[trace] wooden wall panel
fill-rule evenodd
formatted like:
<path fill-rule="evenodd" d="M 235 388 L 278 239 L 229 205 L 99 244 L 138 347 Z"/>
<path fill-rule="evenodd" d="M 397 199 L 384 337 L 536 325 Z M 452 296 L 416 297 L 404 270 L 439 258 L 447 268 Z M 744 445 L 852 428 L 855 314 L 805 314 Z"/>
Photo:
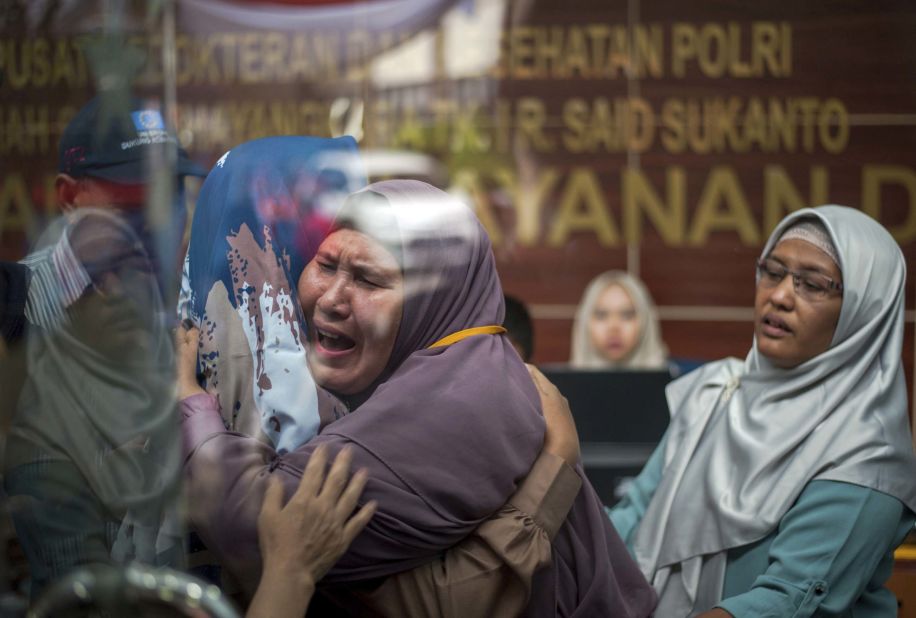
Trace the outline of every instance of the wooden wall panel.
<path fill-rule="evenodd" d="M 644 0 L 610 3 L 600 0 L 478 0 L 457 3 L 451 18 L 426 19 L 418 28 L 433 38 L 420 65 L 432 68 L 420 78 L 410 63 L 403 63 L 397 83 L 380 78 L 378 58 L 416 43 L 418 31 L 372 34 L 385 43 L 360 56 L 327 43 L 320 52 L 340 55 L 339 73 L 328 79 L 272 79 L 266 57 L 256 55 L 264 41 L 342 41 L 372 28 L 355 2 L 352 22 L 343 21 L 338 31 L 311 32 L 306 24 L 293 33 L 282 21 L 263 31 L 238 23 L 228 32 L 222 21 L 199 23 L 178 5 L 179 67 L 190 67 L 189 44 L 217 33 L 227 37 L 210 60 L 202 80 L 179 80 L 177 125 L 187 148 L 198 161 L 208 166 L 239 141 L 280 133 L 332 134 L 336 126 L 328 114 L 301 115 L 301 109 L 328 110 L 335 99 L 364 105 L 361 148 L 420 152 L 446 171 L 444 184 L 465 188 L 499 240 L 495 250 L 505 289 L 533 306 L 538 319 L 538 361 L 562 361 L 568 357 L 570 318 L 589 279 L 607 269 L 626 269 L 643 277 L 661 309 L 665 337 L 674 355 L 707 359 L 746 352 L 751 337 L 745 314 L 752 302 L 754 265 L 780 203 L 776 188 L 798 193 L 803 204 L 827 201 L 866 209 L 896 233 L 912 273 L 916 260 L 916 6 L 905 0 L 854 2 L 778 0 L 773 2 Z M 78 80 L 0 89 L 0 258 L 17 259 L 26 251 L 29 239 L 17 218 L 25 204 L 33 216 L 34 230 L 53 201 L 47 192 L 56 164 L 56 142 L 70 114 L 87 100 L 94 88 L 90 71 Z M 738 133 L 754 122 L 742 114 L 753 102 L 787 108 L 801 100 L 842 110 L 820 126 L 806 121 L 802 111 L 785 128 L 797 137 L 772 149 L 735 143 L 707 152 L 676 149 L 662 137 L 672 129 L 665 105 L 720 105 L 720 112 L 687 125 L 700 132 L 731 124 Z M 642 63 L 629 42 L 614 53 L 630 61 L 610 71 L 597 65 L 610 56 L 605 38 L 599 53 L 590 32 L 660 35 L 658 70 Z M 5 63 L 21 61 L 15 52 L 35 38 L 67 42 L 80 34 L 64 30 L 44 32 L 1 31 Z M 639 132 L 647 127 L 618 119 L 621 103 L 651 110 L 653 138 L 644 144 L 613 139 L 622 131 Z M 652 220 L 627 205 L 643 204 L 654 194 L 665 212 L 683 204 L 683 219 L 660 232 Z M 455 73 L 448 49 L 478 54 L 497 49 L 498 56 L 476 73 Z M 912 274 L 907 280 L 907 334 L 904 358 L 911 381 L 916 288 Z M 752 64 L 766 45 L 751 40 L 760 27 L 775 28 L 774 61 L 755 73 Z M 740 227 L 732 222 L 697 235 L 702 210 L 748 218 Z M 676 33 L 697 35 L 697 53 L 677 71 Z M 221 53 L 238 60 L 244 50 L 250 79 L 225 71 Z M 610 147 L 578 148 L 574 141 L 595 138 L 604 128 L 610 132 Z M 161 84 L 148 82 L 138 87 L 146 96 L 161 96 Z M 557 42 L 555 59 L 538 63 L 534 58 L 553 44 Z M 648 185 L 638 200 L 624 176 Z M 583 229 L 568 234 L 556 233 L 577 216 Z M 732 122 L 722 106 L 735 99 L 740 109 Z M 868 181 L 885 176 L 881 190 L 867 192 Z M 738 76 L 728 67 L 751 66 L 751 76 Z M 684 184 L 669 191 L 666 183 L 682 174 Z M 575 124 L 585 121 L 598 124 L 579 133 Z M 156 32 L 131 31 L 141 42 Z M 161 49 L 153 46 L 146 56 L 156 62 Z M 457 36 L 466 46 L 448 47 L 449 38 Z M 808 149 L 804 137 L 811 126 L 815 138 Z M 484 15 L 497 15 L 498 24 L 484 24 Z M 597 120 L 603 104 L 609 105 L 604 123 Z M 710 322 L 709 314 L 726 316 L 723 323 Z M 719 51 L 734 59 L 717 65 Z M 42 137 L 35 142 L 19 139 L 33 133 Z M 540 199 L 533 197 L 543 182 L 547 187 Z M 699 63 L 703 48 L 711 61 Z M 812 189 L 823 178 L 823 192 Z"/>

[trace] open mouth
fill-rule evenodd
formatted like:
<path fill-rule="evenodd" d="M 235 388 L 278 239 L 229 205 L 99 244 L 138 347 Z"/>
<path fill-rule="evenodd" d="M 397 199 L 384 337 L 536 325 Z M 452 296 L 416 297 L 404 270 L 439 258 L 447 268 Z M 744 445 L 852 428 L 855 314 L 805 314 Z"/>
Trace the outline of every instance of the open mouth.
<path fill-rule="evenodd" d="M 317 337 L 319 345 L 326 350 L 332 352 L 345 352 L 355 347 L 355 341 L 343 334 L 335 333 L 318 328 L 316 328 Z"/>
<path fill-rule="evenodd" d="M 785 321 L 771 314 L 768 314 L 763 317 L 762 322 L 765 333 L 773 335 L 788 334 L 792 332 Z"/>

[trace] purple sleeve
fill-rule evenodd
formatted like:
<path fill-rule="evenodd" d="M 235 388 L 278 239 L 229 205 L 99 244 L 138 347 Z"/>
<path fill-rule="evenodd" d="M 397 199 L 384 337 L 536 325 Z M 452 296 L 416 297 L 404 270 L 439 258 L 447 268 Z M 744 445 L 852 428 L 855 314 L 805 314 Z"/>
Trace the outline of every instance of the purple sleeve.
<path fill-rule="evenodd" d="M 181 417 L 182 451 L 184 461 L 204 439 L 213 434 L 225 431 L 216 398 L 206 393 L 202 393 L 185 398 L 179 402 L 179 409 Z"/>
<path fill-rule="evenodd" d="M 319 443 L 327 445 L 330 459 L 347 444 L 353 449 L 353 471 L 367 467 L 370 477 L 360 502 L 378 501 L 379 507 L 373 519 L 327 576 L 324 582 L 349 582 L 385 576 L 423 564 L 470 533 L 479 522 L 457 520 L 445 514 L 431 514 L 429 506 L 400 479 L 398 475 L 368 450 L 346 438 L 335 434 L 321 434 L 292 453 L 280 455 L 269 445 L 256 439 L 224 430 L 216 399 L 203 393 L 180 401 L 189 514 L 193 528 L 250 595 L 259 580 L 261 566 L 257 530 L 257 518 L 269 478 L 275 474 L 283 481 L 287 498 L 295 491 L 309 457 Z"/>

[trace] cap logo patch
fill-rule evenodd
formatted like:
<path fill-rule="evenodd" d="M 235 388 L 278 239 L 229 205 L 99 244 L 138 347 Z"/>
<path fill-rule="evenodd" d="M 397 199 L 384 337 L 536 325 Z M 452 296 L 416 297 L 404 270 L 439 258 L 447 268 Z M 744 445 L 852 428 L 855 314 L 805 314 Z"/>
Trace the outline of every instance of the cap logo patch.
<path fill-rule="evenodd" d="M 135 127 L 138 132 L 156 130 L 164 130 L 165 128 L 161 113 L 157 110 L 140 110 L 142 111 L 132 112 L 131 114 Z"/>
<path fill-rule="evenodd" d="M 159 110 L 148 109 L 132 112 L 130 114 L 137 132 L 137 138 L 130 140 L 121 142 L 121 150 L 127 150 L 139 146 L 169 142 L 175 142 L 174 137 L 169 135 L 165 128 L 165 125 L 161 114 Z"/>

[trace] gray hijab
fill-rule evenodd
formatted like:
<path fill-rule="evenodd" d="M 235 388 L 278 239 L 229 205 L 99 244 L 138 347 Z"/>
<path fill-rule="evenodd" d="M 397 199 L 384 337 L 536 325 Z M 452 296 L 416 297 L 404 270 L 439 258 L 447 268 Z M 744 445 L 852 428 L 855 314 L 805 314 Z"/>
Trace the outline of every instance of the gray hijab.
<path fill-rule="evenodd" d="M 843 305 L 830 349 L 792 369 L 778 369 L 757 351 L 756 340 L 744 363 L 734 358 L 712 363 L 670 384 L 666 392 L 673 419 L 667 435 L 664 476 L 635 535 L 634 551 L 641 568 L 661 597 L 656 615 L 686 616 L 709 608 L 721 599 L 727 551 L 762 539 L 773 531 L 809 481 L 817 479 L 841 481 L 872 488 L 897 498 L 912 510 L 916 510 L 916 466 L 907 411 L 907 398 L 901 362 L 903 331 L 905 261 L 895 241 L 881 225 L 857 210 L 834 205 L 797 211 L 784 219 L 770 237 L 761 255 L 769 255 L 785 231 L 804 218 L 815 218 L 825 226 L 838 253 L 844 286 Z"/>

